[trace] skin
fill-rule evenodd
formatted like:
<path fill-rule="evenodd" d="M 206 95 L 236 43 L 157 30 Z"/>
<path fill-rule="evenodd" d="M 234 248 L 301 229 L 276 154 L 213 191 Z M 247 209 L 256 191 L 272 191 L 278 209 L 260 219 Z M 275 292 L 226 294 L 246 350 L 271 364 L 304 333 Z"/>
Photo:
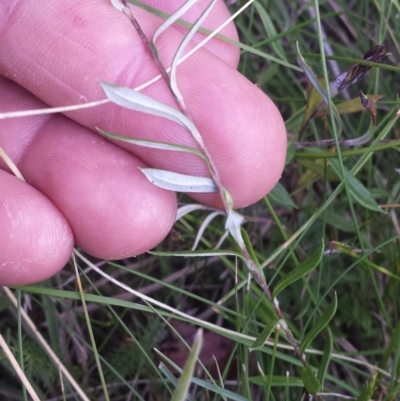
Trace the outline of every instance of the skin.
<path fill-rule="evenodd" d="M 167 235 L 173 224 L 177 207 L 176 194 L 156 187 L 147 181 L 137 167 L 149 166 L 199 176 L 209 176 L 207 168 L 199 158 L 190 154 L 162 151 L 107 141 L 94 131 L 98 127 L 115 134 L 192 146 L 196 146 L 189 133 L 176 124 L 161 118 L 127 110 L 110 104 L 75 112 L 0 120 L 0 145 L 18 167 L 26 182 L 14 177 L 4 162 L 0 162 L 0 284 L 12 286 L 38 282 L 55 274 L 65 265 L 75 244 L 89 254 L 103 259 L 119 259 L 144 253 L 158 244 Z M 26 110 L 84 103 L 106 98 L 98 82 L 105 81 L 134 88 L 156 76 L 158 72 L 136 32 L 125 15 L 113 8 L 108 0 L 38 2 L 30 0 L 0 2 L 0 112 Z M 233 197 L 235 207 L 243 207 L 258 201 L 274 187 L 283 170 L 286 148 L 286 132 L 281 116 L 271 100 L 250 82 L 236 71 L 239 55 L 238 49 L 219 40 L 214 40 L 178 67 L 178 84 L 190 114 L 199 130 L 218 169 L 223 184 Z M 165 66 L 169 66 L 184 29 L 171 28 L 157 40 L 161 60 Z M 131 7 L 146 36 L 150 37 L 162 20 L 148 12 Z M 158 81 L 142 92 L 171 106 L 176 107 L 165 82 Z M 204 24 L 209 30 L 217 27 L 230 15 L 221 1 Z M 148 4 L 172 13 L 184 0 L 154 1 L 146 0 Z M 222 205 L 217 194 L 194 194 L 195 201 L 218 207 Z M 206 2 L 201 1 L 187 16 L 187 20 L 194 20 Z M 235 28 L 231 24 L 222 33 L 237 40 Z M 202 39 L 199 33 L 193 41 Z"/>

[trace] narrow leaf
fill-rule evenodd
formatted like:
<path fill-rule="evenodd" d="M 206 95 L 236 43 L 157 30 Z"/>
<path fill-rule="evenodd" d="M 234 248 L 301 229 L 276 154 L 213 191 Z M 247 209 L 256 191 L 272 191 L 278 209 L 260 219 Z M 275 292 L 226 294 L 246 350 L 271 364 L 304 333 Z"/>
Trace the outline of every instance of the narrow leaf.
<path fill-rule="evenodd" d="M 190 131 L 197 131 L 192 122 L 187 117 L 177 110 L 153 99 L 137 91 L 127 87 L 101 82 L 100 84 L 107 97 L 113 102 L 121 106 L 132 110 L 149 114 L 168 119 L 177 123 L 185 127 Z"/>
<path fill-rule="evenodd" d="M 245 246 L 244 243 L 241 233 L 241 229 L 240 228 L 244 218 L 243 216 L 231 209 L 228 214 L 225 225 L 225 229 L 228 230 L 236 242 L 239 246 L 241 248 Z"/>
<path fill-rule="evenodd" d="M 303 387 L 304 385 L 303 380 L 297 377 L 279 376 L 271 376 L 267 378 L 269 382 L 268 384 L 272 387 L 272 386 L 279 387 L 289 386 L 290 387 Z M 261 375 L 259 376 L 255 376 L 249 377 L 249 381 L 252 383 L 260 386 L 265 385 L 265 380 Z"/>
<path fill-rule="evenodd" d="M 321 246 L 310 256 L 298 266 L 290 272 L 283 277 L 275 286 L 273 293 L 273 298 L 274 300 L 277 294 L 285 288 L 303 277 L 311 271 L 317 267 L 322 258 L 324 250 L 324 242 L 322 242 Z"/>
<path fill-rule="evenodd" d="M 152 42 L 154 47 L 156 47 L 156 43 L 155 43 L 159 35 L 162 33 L 172 25 L 186 13 L 198 0 L 188 0 L 177 10 L 162 23 L 157 29 L 153 35 Z"/>
<path fill-rule="evenodd" d="M 326 93 L 321 84 L 325 84 L 319 80 L 314 74 L 310 68 L 305 61 L 302 55 L 301 54 L 298 42 L 296 42 L 296 54 L 298 63 L 303 71 L 305 73 L 312 85 L 317 91 L 321 97 L 325 104 L 328 104 L 328 98 Z"/>
<path fill-rule="evenodd" d="M 193 384 L 219 395 L 233 401 L 248 401 L 248 398 L 246 398 L 233 392 L 217 386 L 209 381 L 203 380 L 193 377 L 192 380 Z M 173 385 L 177 381 L 173 374 L 168 370 L 164 364 L 160 363 L 159 369 Z M 179 372 L 183 371 L 177 365 L 171 362 L 173 361 L 168 360 L 171 365 Z M 188 401 L 192 400 L 192 396 L 188 396 Z M 159 354 L 161 357 L 165 358 L 165 355 Z"/>
<path fill-rule="evenodd" d="M 346 254 L 355 259 L 359 260 L 361 256 L 357 253 L 357 249 L 349 246 L 349 245 L 335 241 L 331 241 L 330 246 L 335 249 L 342 253 Z M 377 271 L 378 272 L 394 279 L 394 280 L 400 281 L 400 276 L 393 273 L 387 269 L 372 262 L 366 259 L 361 259 L 361 263 L 366 266 Z"/>
<path fill-rule="evenodd" d="M 271 201 L 280 206 L 290 209 L 297 208 L 297 207 L 291 198 L 289 194 L 282 184 L 278 183 L 277 183 L 273 189 L 268 195 Z"/>
<path fill-rule="evenodd" d="M 320 82 L 317 77 L 313 74 L 312 70 L 309 68 L 301 54 L 298 42 L 296 42 L 297 60 L 300 66 L 309 79 L 311 83 L 315 89 L 321 97 L 324 103 L 329 107 L 330 102 L 328 97 Z M 334 105 L 331 104 L 333 113 L 338 125 L 338 134 L 339 136 L 342 130 L 342 125 L 340 117 Z M 301 126 L 300 132 L 302 132 L 304 128 L 308 121 L 317 109 L 319 109 L 320 105 L 316 105 L 313 111 L 312 109 L 308 110 L 310 116 L 307 120 L 303 119 L 302 128 Z M 337 93 L 331 91 L 330 96 L 333 97 Z M 317 102 L 315 98 L 313 102 Z M 326 83 L 323 80 L 322 83 Z"/>
<path fill-rule="evenodd" d="M 259 301 L 252 298 L 249 299 L 249 306 L 251 311 L 255 309 L 255 313 L 258 319 L 260 319 L 266 326 L 274 322 L 278 319 L 277 315 L 271 302 L 270 302 L 264 297 Z"/>
<path fill-rule="evenodd" d="M 343 232 L 351 233 L 355 233 L 356 231 L 353 222 L 348 218 L 347 218 L 345 212 L 344 214 L 342 209 L 337 212 L 335 212 L 331 210 L 326 210 L 325 213 L 325 219 L 326 223 L 334 227 Z"/>
<path fill-rule="evenodd" d="M 250 239 L 247 232 L 242 227 L 241 232 L 241 234 L 246 248 L 249 255 L 263 280 L 265 281 L 265 278 L 264 273 L 261 267 L 257 257 L 252 246 Z"/>
<path fill-rule="evenodd" d="M 337 111 L 340 115 L 354 113 L 364 111 L 366 107 L 362 104 L 360 96 L 352 99 L 335 105 Z M 375 104 L 379 100 L 384 96 L 382 95 L 363 95 L 367 96 L 369 101 Z M 327 107 L 320 109 L 316 112 L 315 117 L 321 116 L 325 116 L 329 115 L 329 111 Z"/>
<path fill-rule="evenodd" d="M 307 392 L 312 395 L 316 395 L 320 390 L 321 386 L 320 382 L 314 374 L 310 365 L 305 366 L 307 367 L 301 369 L 300 374 L 304 384 L 304 386 Z"/>
<path fill-rule="evenodd" d="M 276 326 L 279 321 L 279 319 L 276 320 L 270 324 L 266 325 L 265 327 L 261 333 L 256 339 L 250 347 L 251 350 L 256 350 L 262 347 L 269 338 Z"/>
<path fill-rule="evenodd" d="M 325 378 L 330 361 L 333 350 L 333 337 L 330 329 L 328 327 L 326 330 L 327 336 L 327 340 L 326 338 L 323 353 L 318 372 L 318 379 L 320 382 L 322 386 L 323 386 Z"/>
<path fill-rule="evenodd" d="M 202 235 L 203 237 L 204 232 L 207 228 L 214 218 L 222 214 L 222 212 L 220 211 L 215 211 L 217 212 L 210 213 L 202 222 L 197 233 L 194 243 L 191 249 L 194 250 L 197 248 L 199 242 L 200 242 Z"/>
<path fill-rule="evenodd" d="M 390 367 L 388 364 L 392 353 L 398 351 L 400 348 L 400 321 L 398 321 L 395 328 L 389 338 L 390 338 L 389 344 L 387 345 L 380 363 L 380 367 L 388 369 Z"/>
<path fill-rule="evenodd" d="M 197 149 L 185 146 L 153 141 L 149 140 L 132 138 L 124 136 L 115 135 L 101 129 L 97 128 L 97 131 L 103 136 L 107 138 L 124 142 L 143 147 L 164 150 L 182 152 L 192 153 L 196 155 L 205 160 L 205 156 L 199 151 Z"/>
<path fill-rule="evenodd" d="M 318 321 L 314 324 L 310 331 L 306 334 L 301 343 L 300 349 L 302 353 L 317 335 L 327 326 L 334 315 L 336 311 L 337 307 L 337 296 L 335 292 L 333 302 L 329 306 Z"/>
<path fill-rule="evenodd" d="M 318 178 L 318 175 L 312 171 L 311 170 L 307 170 L 302 174 L 296 183 L 294 189 L 296 191 L 300 189 L 302 189 L 311 184 Z"/>
<path fill-rule="evenodd" d="M 374 372 L 370 380 L 364 389 L 357 398 L 357 401 L 370 401 L 372 398 L 375 390 L 375 386 L 377 375 L 377 371 L 374 371 Z"/>
<path fill-rule="evenodd" d="M 329 181 L 333 182 L 340 181 L 340 177 L 335 172 L 329 164 L 327 165 L 325 160 L 321 159 L 313 159 L 315 160 L 307 159 L 302 159 L 298 161 L 301 165 L 314 173 L 319 176 L 324 178 Z M 311 181 L 307 182 L 306 178 L 308 177 L 308 180 L 315 179 L 315 175 L 310 176 L 306 174 L 304 179 L 303 174 L 300 178 L 297 186 L 303 185 L 308 185 Z"/>
<path fill-rule="evenodd" d="M 198 210 L 214 210 L 209 207 L 199 204 L 187 204 L 189 205 L 180 206 L 182 207 L 178 208 L 177 213 L 175 220 L 175 222 L 179 220 L 187 214 Z"/>
<path fill-rule="evenodd" d="M 181 174 L 169 171 L 150 168 L 139 168 L 146 176 L 150 182 L 159 187 L 165 189 L 172 191 L 183 192 L 208 193 L 213 192 L 217 192 L 217 188 L 214 181 L 210 178 L 206 177 L 200 177 Z"/>
<path fill-rule="evenodd" d="M 184 368 L 183 371 L 171 400 L 172 401 L 185 401 L 189 388 L 192 378 L 198 357 L 201 349 L 203 338 L 203 330 L 199 329 L 196 333 L 192 349 L 189 355 Z"/>
<path fill-rule="evenodd" d="M 353 175 L 349 174 L 349 170 L 343 166 L 343 170 L 348 184 L 349 191 L 355 200 L 362 206 L 370 210 L 383 213 L 383 211 L 375 200 L 372 195 L 364 185 L 356 178 Z M 332 159 L 330 162 L 332 167 L 339 176 L 341 176 L 341 172 L 338 159 Z"/>
<path fill-rule="evenodd" d="M 347 179 L 348 183 L 348 187 L 353 198 L 361 205 L 366 208 L 376 212 L 385 213 L 380 207 L 373 197 L 371 193 L 358 179 L 351 175 L 349 175 Z"/>
<path fill-rule="evenodd" d="M 122 12 L 124 11 L 125 7 L 122 2 L 121 0 L 111 0 L 111 4 L 118 10 Z"/>
<path fill-rule="evenodd" d="M 286 156 L 285 165 L 289 165 L 295 156 L 296 152 L 295 144 L 294 143 L 294 139 L 290 140 L 287 147 L 287 151 Z"/>
<path fill-rule="evenodd" d="M 165 364 L 161 362 L 158 367 L 159 369 L 164 375 L 168 380 L 171 383 L 176 387 L 178 381 L 174 375 L 168 368 Z"/>
<path fill-rule="evenodd" d="M 266 38 L 272 38 L 278 35 L 278 33 L 275 28 L 273 23 L 268 13 L 265 9 L 261 4 L 262 3 L 255 1 L 254 6 L 258 12 L 263 25 L 266 32 Z M 270 45 L 281 59 L 286 61 L 287 60 L 285 51 L 284 51 L 280 40 L 273 40 Z"/>
<path fill-rule="evenodd" d="M 175 53 L 171 66 L 171 80 L 170 82 L 171 88 L 176 97 L 178 98 L 182 105 L 184 104 L 183 99 L 178 87 L 176 78 L 177 74 L 177 67 L 185 49 L 190 42 L 193 36 L 198 30 L 201 24 L 205 19 L 212 9 L 218 0 L 212 0 L 200 16 L 195 22 L 188 32 L 185 36 Z"/>
<path fill-rule="evenodd" d="M 249 235 L 246 230 L 242 227 L 240 231 L 241 231 L 243 240 L 245 245 L 246 245 L 247 252 L 248 252 L 251 258 L 251 259 L 257 267 L 258 270 L 260 270 L 260 273 L 263 274 L 263 272 L 261 269 L 260 262 L 259 262 L 253 247 L 251 244 L 250 238 Z"/>
<path fill-rule="evenodd" d="M 167 257 L 197 257 L 195 258 L 202 257 L 213 257 L 232 256 L 237 257 L 243 260 L 245 258 L 238 252 L 227 250 L 214 250 L 204 251 L 199 250 L 195 251 L 174 251 L 170 252 L 154 251 L 149 251 L 148 253 L 156 256 Z"/>

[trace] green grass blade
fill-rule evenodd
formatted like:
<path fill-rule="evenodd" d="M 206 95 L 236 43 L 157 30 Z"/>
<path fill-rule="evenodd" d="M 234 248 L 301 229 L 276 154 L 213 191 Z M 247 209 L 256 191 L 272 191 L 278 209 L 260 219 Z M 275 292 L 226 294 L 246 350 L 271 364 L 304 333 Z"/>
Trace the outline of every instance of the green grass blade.
<path fill-rule="evenodd" d="M 335 292 L 333 302 L 329 306 L 318 321 L 314 324 L 310 331 L 306 334 L 301 343 L 300 350 L 304 351 L 316 336 L 327 326 L 334 315 L 336 311 L 337 307 L 337 296 Z"/>
<path fill-rule="evenodd" d="M 256 350 L 262 347 L 269 338 L 279 321 L 280 320 L 277 320 L 272 323 L 265 326 L 265 327 L 261 333 L 256 339 L 253 343 L 250 348 L 252 350 Z"/>
<path fill-rule="evenodd" d="M 372 376 L 367 385 L 366 384 L 364 389 L 360 394 L 358 398 L 357 396 L 357 401 L 369 401 L 372 399 L 375 389 L 375 384 L 377 376 L 377 372 L 374 372 Z"/>
<path fill-rule="evenodd" d="M 323 388 L 324 384 L 324 383 L 331 357 L 333 350 L 333 336 L 331 331 L 328 326 L 326 329 L 327 338 L 325 341 L 325 345 L 317 376 L 320 383 Z"/>
<path fill-rule="evenodd" d="M 331 102 L 321 84 L 310 68 L 305 61 L 300 51 L 299 45 L 297 41 L 296 44 L 297 59 L 299 64 L 303 71 L 307 76 L 313 86 L 318 93 L 321 97 L 323 101 L 328 107 L 331 106 L 333 114 L 337 122 L 338 126 L 338 133 L 340 134 L 342 129 L 342 125 L 340 116 L 333 104 Z M 313 102 L 313 108 L 308 111 L 311 116 L 316 109 L 318 105 L 318 99 L 316 98 Z M 332 93 L 330 95 L 334 97 L 335 93 Z"/>
<path fill-rule="evenodd" d="M 320 247 L 310 256 L 298 266 L 279 280 L 275 286 L 273 293 L 273 298 L 275 299 L 278 293 L 293 283 L 300 279 L 313 270 L 317 267 L 321 260 L 323 255 L 324 249 L 324 243 L 322 243 Z"/>
<path fill-rule="evenodd" d="M 353 176 L 345 166 L 343 166 L 345 177 L 343 179 L 347 180 L 348 185 L 348 189 L 353 198 L 362 206 L 370 210 L 377 212 L 384 213 L 377 203 L 373 197 L 371 193 L 358 179 Z M 341 171 L 339 163 L 337 159 L 332 159 L 330 163 L 331 163 L 332 167 L 338 175 L 341 175 Z"/>
<path fill-rule="evenodd" d="M 192 378 L 197 361 L 201 349 L 203 338 L 203 330 L 199 329 L 196 334 L 194 340 L 193 344 L 192 349 L 189 355 L 182 373 L 172 398 L 171 401 L 185 401 L 189 388 Z"/>
<path fill-rule="evenodd" d="M 277 32 L 271 19 L 268 13 L 264 7 L 257 0 L 254 4 L 254 6 L 257 11 L 258 12 L 266 32 L 266 38 L 273 38 L 277 36 Z M 279 40 L 271 41 L 271 45 L 273 49 L 276 53 L 282 60 L 287 62 L 286 56 L 280 41 Z"/>

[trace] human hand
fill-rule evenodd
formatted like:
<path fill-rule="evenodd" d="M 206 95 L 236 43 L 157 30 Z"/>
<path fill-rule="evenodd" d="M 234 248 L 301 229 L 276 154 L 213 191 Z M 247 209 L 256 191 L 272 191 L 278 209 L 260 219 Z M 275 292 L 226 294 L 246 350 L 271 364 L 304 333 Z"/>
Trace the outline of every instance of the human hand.
<path fill-rule="evenodd" d="M 148 182 L 138 167 L 150 166 L 192 175 L 210 176 L 203 160 L 190 154 L 151 149 L 107 141 L 94 132 L 96 126 L 114 134 L 196 147 L 193 139 L 182 127 L 164 119 L 130 111 L 109 103 L 102 106 L 71 112 L 66 116 L 56 114 L 0 120 L 0 145 L 16 164 L 27 182 L 23 182 L 11 174 L 4 162 L 0 161 L 0 285 L 21 285 L 44 280 L 59 271 L 69 258 L 74 243 L 89 254 L 103 259 L 119 259 L 140 254 L 154 247 L 167 235 L 173 224 L 177 207 L 175 194 L 161 189 Z M 113 8 L 108 0 L 40 2 L 21 0 L 0 3 L 0 112 L 62 106 L 89 102 L 105 98 L 98 82 L 104 81 L 134 88 L 156 76 L 158 72 L 136 32 L 125 15 Z M 219 40 L 212 40 L 206 49 L 201 49 L 178 67 L 178 83 L 190 115 L 201 133 L 217 167 L 223 184 L 233 197 L 235 207 L 243 207 L 260 199 L 275 185 L 283 170 L 286 148 L 286 132 L 281 116 L 269 98 L 235 70 L 239 55 L 238 49 Z M 158 38 L 160 58 L 168 67 L 183 34 L 172 28 Z M 148 38 L 161 23 L 160 19 L 145 11 L 132 7 L 135 16 Z M 159 81 L 142 91 L 149 96 L 176 108 L 166 83 Z M 218 27 L 229 15 L 222 1 L 214 9 L 205 24 L 210 29 Z M 171 14 L 184 0 L 165 1 L 147 0 L 146 2 Z M 221 205 L 218 194 L 193 194 L 195 200 L 217 207 Z M 185 18 L 192 21 L 207 2 L 201 1 Z M 221 33 L 236 38 L 232 24 Z"/>

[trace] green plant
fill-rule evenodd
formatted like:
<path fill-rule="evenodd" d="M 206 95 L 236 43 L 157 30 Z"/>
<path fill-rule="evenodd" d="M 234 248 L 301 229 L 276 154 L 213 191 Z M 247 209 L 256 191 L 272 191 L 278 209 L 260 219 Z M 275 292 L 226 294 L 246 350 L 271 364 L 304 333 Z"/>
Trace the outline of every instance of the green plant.
<path fill-rule="evenodd" d="M 397 2 L 359 2 L 351 6 L 340 1 L 300 5 L 296 2 L 256 1 L 237 18 L 243 53 L 240 70 L 272 96 L 284 116 L 290 141 L 286 168 L 280 184 L 262 202 L 239 212 L 246 218 L 241 232 L 236 221 L 231 227 L 231 242 L 224 240 L 225 226 L 219 214 L 211 215 L 199 206 L 183 207 L 173 234 L 151 254 L 123 263 L 107 263 L 101 268 L 109 275 L 106 283 L 91 272 L 83 282 L 84 294 L 101 364 L 111 368 L 118 381 L 118 391 L 110 385 L 107 390 L 111 400 L 132 393 L 139 400 L 157 396 L 170 400 L 176 385 L 175 373 L 181 370 L 173 359 L 184 354 L 184 348 L 191 338 L 171 323 L 171 317 L 220 335 L 202 347 L 216 353 L 230 340 L 225 364 L 212 374 L 210 358 L 203 358 L 206 372 L 194 369 L 190 394 L 196 399 L 300 399 L 306 385 L 308 392 L 364 399 L 395 400 L 399 391 L 399 295 L 400 263 L 398 217 L 400 182 L 398 175 L 399 129 L 398 68 L 400 27 L 397 23 L 400 7 Z M 62 349 L 61 358 L 71 363 L 81 346 L 85 351 L 85 358 L 73 361 L 76 377 L 95 398 L 103 394 L 94 368 L 94 359 L 83 320 L 84 312 L 74 285 L 70 284 L 64 291 L 36 286 L 21 288 L 34 301 L 37 322 L 46 321 L 48 334 L 56 325 L 67 342 L 53 336 L 53 348 Z M 335 82 L 334 70 L 338 74 L 356 65 L 367 65 L 360 59 L 375 45 L 382 45 L 387 38 L 391 55 L 335 98 L 328 82 Z M 164 366 L 160 370 L 156 362 L 158 355 L 149 351 L 148 333 L 161 343 L 152 324 L 156 324 L 160 333 L 176 332 L 175 353 L 171 352 Z M 375 106 L 353 108 L 354 113 L 341 114 L 351 108 L 332 102 L 341 96 L 347 101 L 359 97 L 360 89 Z M 56 394 L 57 380 L 51 374 L 44 382 L 45 368 L 37 375 L 26 366 L 25 373 L 51 394 Z M 146 369 L 133 370 L 135 354 L 146 359 Z M 280 317 L 274 303 L 267 300 L 263 281 L 271 288 L 270 297 L 274 302 L 278 294 Z M 112 279 L 117 274 L 124 290 L 117 297 Z M 32 342 L 24 336 L 22 342 L 25 363 Z M 327 105 L 320 117 L 312 115 L 325 96 Z M 229 212 L 229 196 L 219 187 L 220 193 Z M 80 257 L 78 264 L 94 267 L 90 260 Z M 307 357 L 307 368 L 303 369 L 302 351 Z M 152 143 L 164 150 L 173 145 Z M 292 346 L 286 341 L 289 332 L 293 333 Z M 106 345 L 117 351 L 103 354 Z M 134 342 L 123 346 L 126 336 Z M 314 89 L 307 90 L 309 76 Z M 11 336 L 16 342 L 17 334 L 13 327 Z M 57 299 L 55 305 L 42 299 Z M 70 324 L 63 322 L 63 316 L 69 316 Z M 298 345 L 298 356 L 293 351 L 293 344 Z M 205 182 L 212 187 L 217 180 Z M 196 241 L 197 250 L 189 250 Z"/>

